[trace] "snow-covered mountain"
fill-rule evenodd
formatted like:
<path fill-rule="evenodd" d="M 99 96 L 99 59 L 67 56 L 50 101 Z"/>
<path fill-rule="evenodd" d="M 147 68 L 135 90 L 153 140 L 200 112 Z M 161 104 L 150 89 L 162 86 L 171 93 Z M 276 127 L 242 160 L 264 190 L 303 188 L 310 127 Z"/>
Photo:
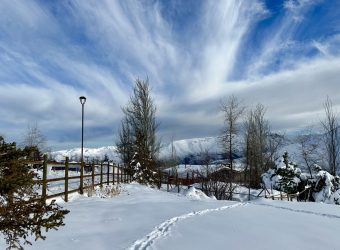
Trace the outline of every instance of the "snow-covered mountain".
<path fill-rule="evenodd" d="M 160 157 L 164 159 L 169 158 L 173 155 L 179 159 L 180 163 L 195 164 L 199 164 L 201 153 L 208 153 L 213 160 L 219 160 L 225 157 L 220 141 L 218 137 L 204 137 L 202 138 L 196 138 L 173 141 L 173 142 L 165 145 L 161 148 Z M 111 160 L 118 162 L 120 161 L 118 154 L 117 154 L 115 146 L 106 146 L 108 147 L 92 148 L 84 148 L 84 160 L 90 160 L 94 159 L 103 160 L 107 156 Z M 63 161 L 67 155 L 71 161 L 79 161 L 81 154 L 81 148 L 72 148 L 74 149 L 55 151 L 50 153 L 50 158 L 51 158 L 57 161 Z M 296 157 L 298 145 L 292 140 L 286 140 L 286 144 L 281 151 L 288 151 L 290 155 L 294 158 Z M 239 146 L 236 151 L 237 157 L 242 157 L 241 138 L 238 138 Z"/>
<path fill-rule="evenodd" d="M 179 140 L 173 142 L 165 146 L 161 149 L 160 156 L 163 157 L 168 157 L 172 155 L 174 153 L 177 157 L 182 158 L 192 154 L 193 155 L 200 154 L 203 152 L 208 152 L 211 154 L 221 154 L 222 152 L 219 141 L 217 137 L 205 137 L 203 138 L 198 138 Z"/>
<path fill-rule="evenodd" d="M 116 147 L 114 146 L 106 146 L 108 147 L 92 148 L 84 148 L 84 160 L 91 160 L 93 159 L 104 160 L 105 158 L 106 155 L 110 160 L 119 161 L 119 158 L 117 153 L 116 152 Z M 51 158 L 59 162 L 64 161 L 67 156 L 69 157 L 70 161 L 79 161 L 81 157 L 81 148 L 72 148 L 74 149 L 55 151 L 50 153 L 50 158 Z"/>
<path fill-rule="evenodd" d="M 181 140 L 178 140 L 163 146 L 160 152 L 160 157 L 163 158 L 171 157 L 173 153 L 181 160 L 187 157 L 194 157 L 201 154 L 203 152 L 207 152 L 212 155 L 221 155 L 222 151 L 217 137 L 206 137 L 202 138 L 197 138 Z M 92 148 L 84 148 L 84 159 L 96 159 L 103 160 L 106 154 L 110 160 L 119 161 L 119 157 L 116 151 L 116 146 L 106 146 L 108 147 Z M 63 161 L 67 155 L 70 160 L 77 161 L 80 159 L 81 153 L 81 148 L 72 148 L 74 149 L 55 151 L 49 154 L 51 158 L 57 161 Z"/>

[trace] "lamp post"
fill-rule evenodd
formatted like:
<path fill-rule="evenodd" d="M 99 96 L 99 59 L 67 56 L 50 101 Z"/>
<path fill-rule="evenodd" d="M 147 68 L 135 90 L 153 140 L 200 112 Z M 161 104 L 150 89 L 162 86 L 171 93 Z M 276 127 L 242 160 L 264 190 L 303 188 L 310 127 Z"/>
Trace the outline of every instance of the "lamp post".
<path fill-rule="evenodd" d="M 82 105 L 82 128 L 81 151 L 81 161 L 80 178 L 80 194 L 83 194 L 83 179 L 84 169 L 83 152 L 83 143 L 84 125 L 84 105 L 86 101 L 86 97 L 82 96 L 80 97 L 79 97 L 81 105 Z"/>

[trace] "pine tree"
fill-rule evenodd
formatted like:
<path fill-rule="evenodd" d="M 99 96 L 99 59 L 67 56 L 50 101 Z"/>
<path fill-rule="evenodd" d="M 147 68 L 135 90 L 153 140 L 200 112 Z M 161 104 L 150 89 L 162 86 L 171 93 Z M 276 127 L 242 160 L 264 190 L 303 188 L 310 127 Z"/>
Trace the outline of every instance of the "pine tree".
<path fill-rule="evenodd" d="M 122 160 L 126 163 L 130 163 L 130 170 L 136 178 L 136 180 L 144 184 L 153 184 L 157 183 L 156 176 L 156 160 L 158 152 L 159 152 L 160 144 L 156 136 L 158 125 L 155 114 L 156 114 L 156 108 L 150 95 L 150 90 L 148 80 L 145 81 L 137 79 L 135 85 L 132 95 L 128 104 L 123 109 L 124 115 L 122 122 L 122 126 L 119 135 L 119 140 L 117 144 L 117 148 Z"/>
<path fill-rule="evenodd" d="M 285 152 L 283 156 L 283 161 L 286 167 L 284 168 L 278 168 L 276 174 L 281 176 L 280 184 L 282 191 L 284 191 L 288 193 L 296 193 L 297 191 L 297 185 L 294 181 L 295 176 L 296 178 L 296 174 L 295 172 L 296 166 L 289 162 L 288 152 Z"/>
<path fill-rule="evenodd" d="M 9 249 L 14 248 L 23 249 L 23 244 L 32 244 L 29 240 L 29 236 L 34 236 L 35 240 L 47 238 L 43 234 L 42 230 L 56 229 L 64 225 L 63 221 L 64 217 L 69 211 L 63 209 L 53 201 L 49 204 L 42 200 L 36 191 L 37 185 L 35 181 L 37 174 L 30 170 L 28 166 L 20 162 L 20 160 L 27 158 L 32 149 L 28 148 L 21 150 L 16 148 L 16 143 L 6 143 L 0 135 L 0 232 L 3 234 Z"/>

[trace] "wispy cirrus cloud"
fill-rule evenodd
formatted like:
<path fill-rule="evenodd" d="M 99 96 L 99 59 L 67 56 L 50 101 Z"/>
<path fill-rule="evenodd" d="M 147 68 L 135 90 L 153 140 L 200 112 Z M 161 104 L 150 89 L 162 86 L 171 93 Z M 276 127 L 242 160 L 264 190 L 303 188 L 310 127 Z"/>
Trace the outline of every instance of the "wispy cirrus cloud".
<path fill-rule="evenodd" d="M 86 107 L 86 134 L 88 144 L 95 146 L 112 144 L 122 115 L 120 109 L 128 100 L 135 79 L 149 77 L 153 95 L 158 109 L 158 116 L 162 123 L 161 132 L 164 137 L 186 138 L 217 134 L 223 121 L 218 111 L 219 99 L 234 93 L 251 105 L 260 101 L 268 107 L 268 115 L 276 129 L 293 130 L 308 123 L 321 113 L 323 99 L 328 95 L 333 99 L 335 105 L 339 105 L 340 101 L 336 93 L 340 74 L 339 53 L 339 19 L 334 12 L 340 12 L 327 1 L 296 0 L 282 1 L 273 7 L 271 1 L 228 1 L 163 2 L 159 1 L 73 1 L 54 2 L 34 1 L 3 1 L 0 5 L 0 112 L 3 121 L 0 126 L 1 132 L 17 140 L 29 121 L 37 121 L 53 145 L 68 147 L 79 141 L 80 112 L 79 95 L 88 96 Z"/>

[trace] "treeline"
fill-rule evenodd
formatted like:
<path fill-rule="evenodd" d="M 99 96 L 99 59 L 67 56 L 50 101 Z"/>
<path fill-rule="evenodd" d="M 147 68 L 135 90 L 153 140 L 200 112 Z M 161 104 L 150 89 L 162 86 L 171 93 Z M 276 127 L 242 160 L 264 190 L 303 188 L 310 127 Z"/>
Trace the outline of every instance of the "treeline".
<path fill-rule="evenodd" d="M 262 184 L 262 174 L 270 169 L 275 168 L 276 162 L 280 157 L 279 153 L 285 142 L 285 135 L 272 131 L 270 122 L 266 117 L 266 107 L 260 103 L 253 107 L 245 107 L 237 97 L 233 95 L 221 100 L 220 110 L 224 116 L 224 124 L 222 133 L 220 137 L 220 146 L 223 150 L 227 160 L 224 164 L 228 166 L 233 174 L 235 167 L 235 159 L 240 147 L 244 158 L 244 179 L 253 188 L 259 188 Z M 159 167 L 164 164 L 158 157 L 160 145 L 157 135 L 158 123 L 156 117 L 156 107 L 151 97 L 148 79 L 144 80 L 137 79 L 133 92 L 127 105 L 122 108 L 124 115 L 122 120 L 117 143 L 117 149 L 122 161 L 130 167 L 129 171 L 134 174 L 135 178 L 143 183 L 153 183 L 157 182 Z M 331 175 L 336 176 L 339 167 L 340 149 L 338 117 L 333 109 L 332 101 L 327 97 L 324 103 L 325 118 L 320 124 L 319 137 L 315 137 L 314 132 L 308 129 L 297 137 L 297 142 L 299 146 L 298 152 L 303 160 L 302 164 L 312 173 L 312 169 L 316 164 L 329 171 Z M 178 160 L 174 154 L 166 163 L 169 167 L 178 165 Z M 233 180 L 232 176 L 226 181 L 230 183 L 230 188 Z"/>

